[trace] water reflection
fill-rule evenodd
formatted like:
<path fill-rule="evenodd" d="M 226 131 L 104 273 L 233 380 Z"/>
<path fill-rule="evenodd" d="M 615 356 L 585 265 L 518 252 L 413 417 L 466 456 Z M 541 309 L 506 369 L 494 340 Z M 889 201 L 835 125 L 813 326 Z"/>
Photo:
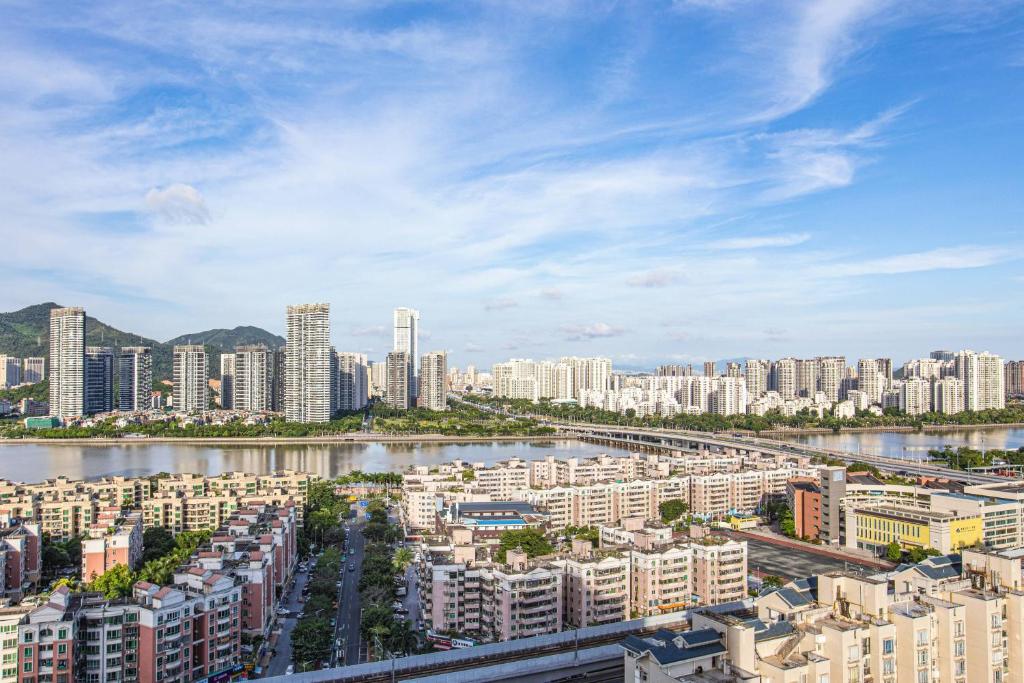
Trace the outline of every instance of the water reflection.
<path fill-rule="evenodd" d="M 939 432 L 855 433 L 823 434 L 794 436 L 786 439 L 824 448 L 906 459 L 927 459 L 929 449 L 940 449 L 948 445 L 955 448 L 964 445 L 977 449 L 1014 449 L 1024 446 L 1024 429 L 993 427 Z"/>
<path fill-rule="evenodd" d="M 228 471 L 266 472 L 282 469 L 305 471 L 327 476 L 336 476 L 355 469 L 367 471 L 400 471 L 413 464 L 437 464 L 455 459 L 489 464 L 514 457 L 537 459 L 553 453 L 559 458 L 588 457 L 607 452 L 623 452 L 609 447 L 564 440 L 547 442 L 492 442 L 447 444 L 427 443 L 365 444 L 361 443 L 258 446 L 208 446 L 183 444 L 139 443 L 110 446 L 87 446 L 64 444 L 0 444 L 0 478 L 29 482 L 62 475 L 77 479 L 116 475 L 141 476 L 163 471 L 219 474 Z"/>

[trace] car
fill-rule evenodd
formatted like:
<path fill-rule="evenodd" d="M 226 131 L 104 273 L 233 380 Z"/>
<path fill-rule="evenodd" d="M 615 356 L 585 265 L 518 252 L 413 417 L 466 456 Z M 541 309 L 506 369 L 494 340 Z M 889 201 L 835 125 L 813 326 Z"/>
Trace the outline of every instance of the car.
<path fill-rule="evenodd" d="M 290 664 L 286 667 L 285 674 L 286 675 L 292 675 L 294 672 L 294 665 Z"/>
<path fill-rule="evenodd" d="M 355 549 L 353 548 L 352 547 L 349 551 L 349 555 L 351 556 L 355 554 Z"/>
<path fill-rule="evenodd" d="M 348 566 L 348 570 L 349 572 L 353 572 L 355 570 L 355 566 L 354 563 L 349 563 Z"/>

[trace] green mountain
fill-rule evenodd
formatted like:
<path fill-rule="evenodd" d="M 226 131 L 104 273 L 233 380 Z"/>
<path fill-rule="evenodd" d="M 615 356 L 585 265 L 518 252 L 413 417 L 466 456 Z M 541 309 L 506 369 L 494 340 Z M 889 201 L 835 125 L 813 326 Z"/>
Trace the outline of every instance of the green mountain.
<path fill-rule="evenodd" d="M 203 343 L 210 355 L 210 367 L 211 377 L 219 376 L 218 354 L 232 350 L 239 344 L 261 343 L 276 349 L 285 344 L 285 339 L 260 328 L 249 326 L 240 326 L 231 330 L 219 329 L 179 336 L 164 343 L 135 334 L 116 329 L 88 315 L 86 325 L 86 344 L 92 346 L 149 346 L 153 348 L 155 380 L 171 378 L 173 373 L 172 347 L 176 344 L 190 343 Z M 19 357 L 48 356 L 49 313 L 51 309 L 60 307 L 57 303 L 47 302 L 8 313 L 0 313 L 0 353 Z"/>
<path fill-rule="evenodd" d="M 215 329 L 202 332 L 181 335 L 165 343 L 171 346 L 181 344 L 203 344 L 211 348 L 229 350 L 233 350 L 236 346 L 248 344 L 263 344 L 272 349 L 277 349 L 285 345 L 286 340 L 282 337 L 257 327 L 249 326 L 240 326 L 233 329 Z"/>

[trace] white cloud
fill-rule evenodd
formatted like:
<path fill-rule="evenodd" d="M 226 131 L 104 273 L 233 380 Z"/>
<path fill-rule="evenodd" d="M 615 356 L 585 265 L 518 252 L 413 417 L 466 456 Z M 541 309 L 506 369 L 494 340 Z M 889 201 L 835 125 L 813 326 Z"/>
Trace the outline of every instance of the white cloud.
<path fill-rule="evenodd" d="M 351 330 L 350 335 L 357 337 L 388 337 L 392 332 L 386 327 L 382 325 L 373 325 L 375 326 L 358 327 Z"/>
<path fill-rule="evenodd" d="M 558 301 L 564 299 L 564 293 L 561 289 L 551 287 L 545 288 L 540 291 L 540 296 L 545 299 L 552 301 Z"/>
<path fill-rule="evenodd" d="M 484 303 L 484 309 L 487 311 L 495 311 L 508 309 L 518 307 L 518 303 L 516 300 L 507 298 L 502 298 L 500 299 L 491 300 Z"/>
<path fill-rule="evenodd" d="M 627 278 L 627 284 L 634 287 L 651 288 L 658 288 L 667 287 L 675 281 L 677 276 L 676 273 L 666 270 L 656 270 L 638 274 Z"/>
<path fill-rule="evenodd" d="M 176 183 L 161 189 L 155 188 L 148 191 L 145 197 L 145 203 L 148 210 L 160 216 L 169 223 L 176 224 L 183 224 L 204 225 L 210 222 L 211 216 L 204 199 L 197 189 L 187 184 Z"/>
<path fill-rule="evenodd" d="M 598 322 L 590 325 L 564 325 L 560 328 L 567 336 L 568 340 L 587 340 L 619 336 L 625 332 L 622 328 L 613 326 L 602 322 Z"/>
<path fill-rule="evenodd" d="M 728 238 L 715 241 L 708 244 L 708 248 L 718 250 L 739 250 L 794 246 L 807 242 L 811 237 L 809 233 L 788 233 L 776 235 L 754 236 Z"/>

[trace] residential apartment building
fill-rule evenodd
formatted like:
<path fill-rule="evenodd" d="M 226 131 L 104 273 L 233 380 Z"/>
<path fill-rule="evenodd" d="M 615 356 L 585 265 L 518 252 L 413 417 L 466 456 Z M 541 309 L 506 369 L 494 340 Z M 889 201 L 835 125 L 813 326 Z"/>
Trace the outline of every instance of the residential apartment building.
<path fill-rule="evenodd" d="M 221 408 L 226 409 L 232 409 L 234 406 L 234 388 L 235 366 L 235 353 L 222 353 L 219 358 L 220 366 L 220 382 L 219 403 Z"/>
<path fill-rule="evenodd" d="M 256 413 L 273 410 L 274 365 L 273 354 L 265 345 L 242 345 L 235 348 L 231 365 L 232 373 L 232 399 L 231 406 L 237 410 Z M 225 392 L 222 378 L 222 393 Z"/>
<path fill-rule="evenodd" d="M 339 352 L 338 356 L 339 382 L 339 409 L 345 411 L 355 411 L 364 409 L 368 402 L 369 394 L 369 364 L 365 354 L 350 352 Z"/>
<path fill-rule="evenodd" d="M 134 347 L 121 347 L 118 359 L 118 374 L 119 378 L 118 397 L 118 410 L 125 412 L 147 411 L 150 407 L 150 399 L 153 386 L 152 352 L 150 347 L 136 346 Z"/>
<path fill-rule="evenodd" d="M 286 323 L 288 344 L 286 348 L 284 380 L 284 409 L 286 420 L 293 422 L 316 423 L 330 421 L 332 402 L 332 384 L 331 369 L 333 356 L 330 344 L 329 304 L 305 304 L 288 306 Z"/>
<path fill-rule="evenodd" d="M 561 568 L 563 575 L 563 619 L 566 627 L 581 628 L 619 622 L 629 619 L 631 606 L 630 553 L 616 550 L 595 552 L 588 540 L 574 540 L 573 551 L 568 557 L 555 560 L 551 563 Z"/>
<path fill-rule="evenodd" d="M 412 385 L 413 379 L 410 373 L 411 367 L 408 355 L 405 351 L 395 351 L 388 354 L 386 362 L 387 374 L 387 382 L 385 392 L 385 401 L 389 406 L 399 409 L 407 409 L 412 407 L 413 393 Z"/>
<path fill-rule="evenodd" d="M 17 357 L 5 355 L 0 355 L 0 389 L 10 388 L 22 384 L 22 360 Z"/>
<path fill-rule="evenodd" d="M 448 378 L 447 355 L 445 351 L 437 351 L 423 355 L 420 364 L 418 405 L 429 410 L 440 411 L 447 410 L 447 396 L 448 392 L 447 383 Z"/>
<path fill-rule="evenodd" d="M 102 347 L 90 346 L 86 348 L 85 371 L 85 414 L 91 414 L 111 412 L 114 408 L 114 350 L 110 347 Z"/>
<path fill-rule="evenodd" d="M 40 382 L 46 379 L 46 359 L 42 357 L 28 357 L 24 359 L 22 377 L 22 383 L 32 384 Z"/>
<path fill-rule="evenodd" d="M 992 409 L 1001 409 L 1005 407 L 1005 377 L 1001 358 L 988 352 L 976 353 L 970 350 L 964 350 L 957 353 L 954 360 L 955 376 L 963 383 L 965 408 L 972 411 L 978 411 Z"/>
<path fill-rule="evenodd" d="M 49 357 L 50 361 L 49 382 L 49 406 L 51 415 L 62 418 L 79 417 L 85 413 L 85 355 L 86 315 L 84 309 L 76 307 L 50 309 Z"/>
<path fill-rule="evenodd" d="M 87 582 L 92 580 L 118 565 L 123 565 L 135 570 L 141 564 L 143 550 L 143 515 L 138 512 L 125 512 L 115 507 L 97 513 L 95 519 L 81 545 L 82 563 L 82 579 Z"/>
<path fill-rule="evenodd" d="M 203 345 L 176 345 L 173 349 L 173 406 L 176 411 L 184 413 L 205 412 L 209 406 L 209 374 L 207 354 Z"/>

